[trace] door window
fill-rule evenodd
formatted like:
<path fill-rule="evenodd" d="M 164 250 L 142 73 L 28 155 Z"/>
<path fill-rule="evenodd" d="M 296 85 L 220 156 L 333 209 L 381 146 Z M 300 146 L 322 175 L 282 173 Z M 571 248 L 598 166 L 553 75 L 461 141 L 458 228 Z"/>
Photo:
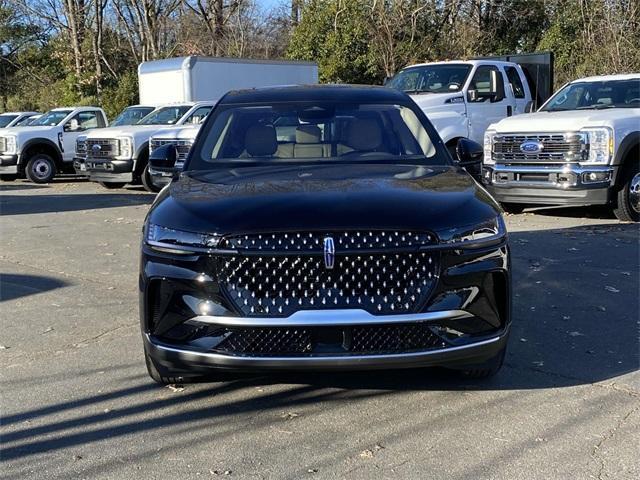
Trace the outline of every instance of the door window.
<path fill-rule="evenodd" d="M 204 106 L 198 108 L 185 120 L 184 124 L 201 124 L 210 112 L 213 106 Z"/>
<path fill-rule="evenodd" d="M 515 98 L 525 98 L 525 91 L 519 73 L 515 67 L 506 67 L 506 74 L 514 94 Z"/>
<path fill-rule="evenodd" d="M 78 126 L 77 131 L 82 131 L 86 130 L 100 127 L 104 127 L 104 123 L 102 117 L 95 111 L 87 111 L 78 113 L 70 122 L 71 124 L 75 120 Z"/>
<path fill-rule="evenodd" d="M 487 65 L 478 67 L 471 81 L 469 91 L 476 91 L 474 99 L 471 95 L 469 100 L 473 102 L 483 102 L 487 100 L 494 102 L 502 101 L 505 97 L 504 88 L 504 81 L 501 73 L 496 67 Z"/>

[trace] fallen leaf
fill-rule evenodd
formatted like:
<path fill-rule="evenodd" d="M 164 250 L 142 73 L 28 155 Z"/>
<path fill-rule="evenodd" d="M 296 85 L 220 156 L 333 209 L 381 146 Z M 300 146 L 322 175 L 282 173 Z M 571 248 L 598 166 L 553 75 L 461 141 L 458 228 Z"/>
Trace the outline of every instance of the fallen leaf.
<path fill-rule="evenodd" d="M 167 387 L 169 389 L 173 392 L 180 392 L 184 390 L 184 387 L 181 385 L 168 384 Z"/>
<path fill-rule="evenodd" d="M 373 458 L 373 456 L 374 456 L 372 451 L 368 449 L 366 449 L 360 453 L 360 457 L 365 458 Z"/>

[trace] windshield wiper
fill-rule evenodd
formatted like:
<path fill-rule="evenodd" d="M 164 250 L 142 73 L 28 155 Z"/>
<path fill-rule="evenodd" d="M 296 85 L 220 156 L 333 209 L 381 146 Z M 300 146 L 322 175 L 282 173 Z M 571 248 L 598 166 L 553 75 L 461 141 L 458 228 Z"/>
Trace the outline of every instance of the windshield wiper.
<path fill-rule="evenodd" d="M 577 107 L 576 110 L 594 109 L 595 110 L 605 109 L 612 108 L 616 108 L 616 106 L 612 104 L 596 104 L 594 105 L 593 105 Z"/>
<path fill-rule="evenodd" d="M 404 90 L 404 93 L 409 94 L 418 94 L 429 93 L 433 93 L 433 92 L 429 90 L 419 89 L 416 89 L 412 90 Z"/>

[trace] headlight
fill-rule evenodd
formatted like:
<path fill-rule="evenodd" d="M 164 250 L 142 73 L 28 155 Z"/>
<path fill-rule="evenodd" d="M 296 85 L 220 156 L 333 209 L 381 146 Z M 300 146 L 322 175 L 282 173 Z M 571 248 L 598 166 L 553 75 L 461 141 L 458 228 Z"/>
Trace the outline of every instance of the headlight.
<path fill-rule="evenodd" d="M 502 240 L 507 235 L 506 227 L 501 216 L 495 218 L 479 224 L 468 226 L 450 229 L 438 232 L 441 243 L 445 244 L 465 246 L 465 244 L 474 245 L 483 245 L 487 243 L 491 243 Z"/>
<path fill-rule="evenodd" d="M 486 131 L 484 137 L 484 156 L 483 163 L 486 165 L 494 165 L 495 161 L 492 157 L 493 142 L 496 132 L 494 131 Z"/>
<path fill-rule="evenodd" d="M 17 153 L 17 141 L 15 136 L 6 136 L 8 137 L 4 137 L 4 153 L 11 154 L 13 154 Z"/>
<path fill-rule="evenodd" d="M 613 133 L 611 129 L 606 127 L 599 128 L 585 128 L 580 131 L 583 142 L 588 145 L 588 155 L 586 159 L 582 159 L 580 163 L 601 164 L 608 164 L 613 155 L 614 143 Z"/>
<path fill-rule="evenodd" d="M 129 137 L 120 137 L 117 138 L 119 146 L 119 153 L 118 158 L 129 159 L 133 157 L 132 148 L 132 139 Z"/>
<path fill-rule="evenodd" d="M 86 151 L 86 139 L 85 137 L 81 137 L 76 140 L 76 144 L 75 149 L 76 156 L 85 156 L 87 152 Z"/>
<path fill-rule="evenodd" d="M 172 229 L 158 225 L 149 223 L 146 228 L 145 237 L 146 243 L 154 248 L 172 253 L 206 252 L 216 248 L 220 240 L 220 236 L 212 234 L 188 232 Z"/>

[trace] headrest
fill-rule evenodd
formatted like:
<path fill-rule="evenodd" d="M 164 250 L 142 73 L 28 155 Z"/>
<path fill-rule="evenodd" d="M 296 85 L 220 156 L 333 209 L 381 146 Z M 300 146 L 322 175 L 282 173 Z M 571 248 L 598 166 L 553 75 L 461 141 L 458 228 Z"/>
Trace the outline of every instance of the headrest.
<path fill-rule="evenodd" d="M 301 144 L 316 144 L 321 142 L 321 132 L 320 128 L 316 125 L 301 125 L 296 128 L 296 143 Z"/>
<path fill-rule="evenodd" d="M 347 132 L 346 145 L 358 151 L 372 151 L 378 148 L 382 142 L 382 134 L 381 129 L 378 123 L 375 119 L 354 119 L 348 124 Z"/>
<path fill-rule="evenodd" d="M 247 129 L 245 136 L 245 149 L 249 155 L 254 157 L 271 156 L 276 152 L 278 147 L 276 131 L 274 127 L 269 125 L 253 125 Z"/>

